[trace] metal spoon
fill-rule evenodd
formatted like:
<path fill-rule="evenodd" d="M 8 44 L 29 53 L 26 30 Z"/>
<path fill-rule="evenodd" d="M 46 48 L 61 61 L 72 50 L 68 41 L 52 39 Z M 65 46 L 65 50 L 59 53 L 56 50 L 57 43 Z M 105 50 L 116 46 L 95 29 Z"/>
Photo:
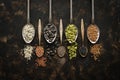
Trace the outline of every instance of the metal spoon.
<path fill-rule="evenodd" d="M 95 25 L 94 16 L 94 0 L 92 0 L 92 24 L 89 25 L 87 29 L 87 36 L 90 42 L 93 44 L 97 42 L 99 38 L 100 34 L 100 30 L 96 24 Z"/>
<path fill-rule="evenodd" d="M 67 39 L 69 43 L 74 43 L 76 40 L 78 36 L 78 31 L 77 27 L 73 24 L 72 25 L 73 20 L 72 11 L 72 0 L 70 0 L 70 24 L 67 26 L 65 31 L 69 28 L 71 27 L 69 26 L 73 26 L 73 28 L 77 30 L 75 34 L 75 39 L 74 37 L 73 41 L 69 40 L 69 36 L 65 33 L 66 39 Z M 70 34 L 72 32 L 70 29 Z"/>
<path fill-rule="evenodd" d="M 56 26 L 52 23 L 52 7 L 51 3 L 52 5 L 52 0 L 49 0 L 49 23 L 45 26 L 44 30 L 44 34 L 45 40 L 49 43 L 53 43 L 55 41 L 57 34 L 57 30 Z"/>
<path fill-rule="evenodd" d="M 63 26 L 62 19 L 60 19 L 60 25 L 59 29 L 60 37 L 61 46 L 58 47 L 57 52 L 59 57 L 63 57 L 64 56 L 66 52 L 66 48 L 62 45 L 62 41 L 63 31 Z"/>
<path fill-rule="evenodd" d="M 81 30 L 82 42 L 82 47 L 80 47 L 79 51 L 81 56 L 84 57 L 86 57 L 88 52 L 88 50 L 86 46 L 85 48 L 84 41 L 84 22 L 82 18 L 81 20 Z"/>
<path fill-rule="evenodd" d="M 40 47 L 41 41 L 41 30 L 42 32 L 41 20 L 39 18 L 38 25 L 38 34 L 39 46 L 37 46 L 35 51 L 36 51 L 37 58 L 38 57 L 42 57 L 44 53 L 44 49 L 41 45 Z"/>
<path fill-rule="evenodd" d="M 30 4 L 30 0 L 27 0 L 27 24 L 23 27 L 22 31 L 22 35 L 23 39 L 26 43 L 31 43 L 35 35 L 35 30 L 34 26 L 30 23 L 30 9 L 29 8 Z"/>

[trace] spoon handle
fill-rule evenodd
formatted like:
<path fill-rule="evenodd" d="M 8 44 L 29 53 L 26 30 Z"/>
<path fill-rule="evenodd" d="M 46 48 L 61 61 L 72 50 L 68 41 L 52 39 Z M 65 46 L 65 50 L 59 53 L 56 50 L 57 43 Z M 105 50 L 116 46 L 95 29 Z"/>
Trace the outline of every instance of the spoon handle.
<path fill-rule="evenodd" d="M 72 0 L 70 0 L 70 22 L 71 24 L 73 19 L 72 8 Z"/>
<path fill-rule="evenodd" d="M 84 22 L 82 18 L 81 21 L 81 32 L 82 40 L 82 44 L 84 44 Z"/>
<path fill-rule="evenodd" d="M 60 35 L 60 41 L 62 45 L 62 41 L 63 29 L 63 23 L 61 18 L 60 21 L 60 25 L 59 29 Z"/>
<path fill-rule="evenodd" d="M 38 24 L 38 38 L 39 44 L 40 46 L 41 38 L 41 34 L 42 28 L 41 23 L 41 19 L 39 19 Z"/>
<path fill-rule="evenodd" d="M 27 0 L 27 22 L 29 25 L 30 21 L 30 0 Z"/>
<path fill-rule="evenodd" d="M 94 0 L 92 0 L 92 23 L 94 23 Z"/>
<path fill-rule="evenodd" d="M 53 22 L 52 21 L 52 0 L 49 0 L 49 23 Z"/>

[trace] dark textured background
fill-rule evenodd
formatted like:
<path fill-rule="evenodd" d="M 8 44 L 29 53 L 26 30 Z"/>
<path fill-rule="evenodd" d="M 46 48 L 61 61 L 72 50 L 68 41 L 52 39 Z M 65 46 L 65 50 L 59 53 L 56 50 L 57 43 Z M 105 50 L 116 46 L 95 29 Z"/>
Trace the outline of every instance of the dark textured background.
<path fill-rule="evenodd" d="M 22 38 L 21 33 L 22 28 L 26 23 L 26 0 L 0 0 L 0 80 L 120 80 L 120 27 L 120 4 L 119 0 L 95 0 L 95 23 L 99 26 L 101 33 L 100 38 L 98 42 L 99 43 L 103 44 L 104 51 L 102 55 L 100 56 L 98 61 L 94 61 L 89 52 L 87 58 L 81 58 L 78 54 L 77 58 L 74 59 L 70 61 L 68 60 L 67 56 L 65 56 L 66 60 L 66 63 L 62 65 L 58 62 L 56 61 L 62 60 L 57 57 L 53 56 L 51 61 L 48 60 L 48 66 L 44 68 L 35 66 L 35 61 L 34 61 L 36 57 L 31 60 L 32 61 L 26 62 L 26 61 L 21 54 L 21 49 L 23 49 L 25 45 L 25 43 Z M 80 28 L 80 19 L 84 17 L 85 25 L 85 29 L 90 24 L 91 16 L 91 4 L 90 0 L 73 0 L 73 12 L 74 22 L 78 27 L 79 30 Z M 37 24 L 39 17 L 42 21 L 42 25 L 45 26 L 48 22 L 48 0 L 31 0 L 31 22 L 35 27 L 36 31 L 38 22 Z M 69 0 L 53 0 L 53 22 L 57 27 L 58 29 L 59 25 L 59 19 L 63 17 L 64 29 L 69 23 Z M 36 35 L 32 43 L 30 44 L 34 46 L 38 44 L 38 40 L 37 35 Z M 88 42 L 87 37 L 86 37 L 85 41 L 88 48 L 93 45 Z M 44 38 L 42 37 L 42 43 L 46 49 L 47 44 L 45 41 L 44 43 Z M 80 42 L 81 39 L 79 35 L 77 42 Z M 59 35 L 57 38 L 57 43 L 59 40 Z M 65 38 L 64 36 L 64 40 L 65 42 Z M 53 43 L 52 46 L 54 46 Z"/>

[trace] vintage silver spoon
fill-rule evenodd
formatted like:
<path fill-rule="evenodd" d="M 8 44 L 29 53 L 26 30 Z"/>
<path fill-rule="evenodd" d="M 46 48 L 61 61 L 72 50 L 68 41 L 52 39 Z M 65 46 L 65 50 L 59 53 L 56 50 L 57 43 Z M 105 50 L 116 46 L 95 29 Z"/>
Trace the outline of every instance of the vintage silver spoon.
<path fill-rule="evenodd" d="M 92 0 L 92 23 L 88 26 L 87 31 L 87 36 L 89 41 L 93 44 L 95 44 L 98 40 L 100 35 L 100 31 L 99 27 L 95 24 L 94 17 L 94 0 Z"/>
<path fill-rule="evenodd" d="M 49 43 L 53 43 L 55 41 L 57 34 L 57 30 L 56 26 L 52 23 L 52 0 L 49 0 L 49 23 L 45 26 L 44 31 L 44 36 L 45 40 Z"/>
<path fill-rule="evenodd" d="M 23 40 L 27 43 L 31 43 L 34 38 L 35 34 L 35 30 L 34 26 L 30 23 L 30 7 L 29 9 L 30 4 L 30 0 L 27 0 L 27 24 L 25 25 L 24 26 L 22 30 L 22 34 Z"/>
<path fill-rule="evenodd" d="M 72 0 L 70 0 L 70 25 L 69 23 L 65 30 L 65 34 L 66 38 L 69 43 L 74 43 L 76 40 L 78 36 L 78 30 L 76 26 L 72 23 L 73 21 L 72 8 Z M 75 34 L 73 35 L 72 36 L 72 37 L 69 35 L 71 34 Z"/>
<path fill-rule="evenodd" d="M 62 41 L 63 31 L 63 26 L 62 19 L 60 19 L 60 24 L 59 28 L 60 40 L 61 45 L 58 47 L 57 52 L 59 57 L 63 57 L 64 56 L 66 52 L 66 48 L 62 45 Z"/>
<path fill-rule="evenodd" d="M 37 57 L 42 57 L 44 54 L 44 49 L 41 45 L 40 47 L 41 43 L 41 35 L 42 29 L 41 20 L 39 18 L 38 25 L 38 38 L 39 44 L 36 48 L 35 50 Z"/>
<path fill-rule="evenodd" d="M 82 57 L 86 57 L 87 56 L 88 50 L 86 46 L 84 44 L 84 22 L 82 18 L 81 20 L 81 30 L 82 42 L 82 46 L 80 47 L 79 52 Z"/>

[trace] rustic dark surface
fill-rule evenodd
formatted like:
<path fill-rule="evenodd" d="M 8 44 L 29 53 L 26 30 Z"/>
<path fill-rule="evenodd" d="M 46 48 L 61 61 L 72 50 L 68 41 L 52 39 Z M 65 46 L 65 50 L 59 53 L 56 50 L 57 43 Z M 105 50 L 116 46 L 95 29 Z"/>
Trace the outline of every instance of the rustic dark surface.
<path fill-rule="evenodd" d="M 0 80 L 120 80 L 120 4 L 119 0 L 95 0 L 95 21 L 98 26 L 99 26 L 101 33 L 99 41 L 96 43 L 100 43 L 103 44 L 104 51 L 97 61 L 96 61 L 92 58 L 90 53 L 89 52 L 86 58 L 81 58 L 78 53 L 78 56 L 72 60 L 68 60 L 68 55 L 66 55 L 63 59 L 59 58 L 56 54 L 54 56 L 50 56 L 48 59 L 47 66 L 43 68 L 41 67 L 37 67 L 35 66 L 35 62 L 36 56 L 32 57 L 31 61 L 27 62 L 21 54 L 22 53 L 21 51 L 24 47 L 26 45 L 22 38 L 21 34 L 22 28 L 26 23 L 26 0 L 0 0 Z M 74 22 L 78 27 L 79 30 L 80 28 L 80 19 L 84 17 L 85 25 L 85 29 L 90 24 L 91 16 L 91 4 L 90 0 L 73 0 L 73 12 Z M 39 17 L 42 21 L 42 25 L 45 26 L 48 22 L 48 0 L 31 0 L 31 23 L 35 26 L 36 31 Z M 53 22 L 57 27 L 58 29 L 59 25 L 59 19 L 63 17 L 64 29 L 69 23 L 69 0 L 53 0 Z M 58 34 L 56 42 L 51 45 L 49 45 L 43 40 L 45 40 L 43 36 L 42 37 L 42 44 L 45 48 L 52 46 L 57 48 L 59 45 L 59 36 Z M 38 44 L 38 40 L 37 33 L 32 43 L 30 44 L 34 46 Z M 85 37 L 86 44 L 88 48 L 89 49 L 92 45 L 87 39 L 87 37 Z M 59 62 L 64 59 L 65 57 L 66 61 L 65 64 Z M 79 48 L 80 46 L 80 39 L 81 41 L 80 35 L 77 40 L 78 43 L 79 41 Z M 65 47 L 67 44 L 64 36 Z"/>

